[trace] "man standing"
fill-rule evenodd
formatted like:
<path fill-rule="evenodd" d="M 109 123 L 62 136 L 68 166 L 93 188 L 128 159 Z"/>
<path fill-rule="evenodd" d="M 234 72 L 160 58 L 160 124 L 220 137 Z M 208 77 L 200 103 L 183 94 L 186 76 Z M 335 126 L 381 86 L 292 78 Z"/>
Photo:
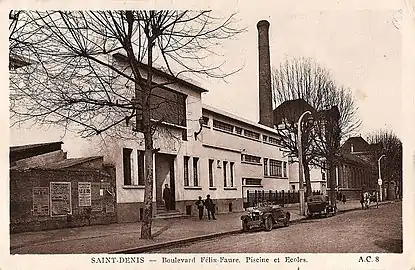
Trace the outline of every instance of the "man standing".
<path fill-rule="evenodd" d="M 215 213 L 215 205 L 213 203 L 212 199 L 210 199 L 210 195 L 208 193 L 207 197 L 204 202 L 206 209 L 207 209 L 208 217 L 209 221 L 211 218 L 210 218 L 212 215 L 212 219 L 215 220 L 216 220 L 214 213 Z"/>
<path fill-rule="evenodd" d="M 201 220 L 203 217 L 204 203 L 201 196 L 199 196 L 198 199 L 199 200 L 195 202 L 197 203 L 195 203 L 198 209 L 199 213 L 199 219 Z"/>
<path fill-rule="evenodd" d="M 168 185 L 169 184 L 165 184 L 165 187 L 163 191 L 163 199 L 165 203 L 166 210 L 171 210 L 171 191 Z"/>

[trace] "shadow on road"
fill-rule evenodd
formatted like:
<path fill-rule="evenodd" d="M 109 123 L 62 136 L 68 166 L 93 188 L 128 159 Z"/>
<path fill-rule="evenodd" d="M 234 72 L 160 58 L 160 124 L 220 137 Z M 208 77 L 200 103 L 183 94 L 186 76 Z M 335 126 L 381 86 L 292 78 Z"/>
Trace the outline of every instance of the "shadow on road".
<path fill-rule="evenodd" d="M 403 251 L 403 241 L 400 239 L 392 239 L 388 238 L 390 239 L 378 240 L 377 240 L 373 243 L 377 246 L 383 249 L 387 252 L 398 253 L 402 253 Z"/>

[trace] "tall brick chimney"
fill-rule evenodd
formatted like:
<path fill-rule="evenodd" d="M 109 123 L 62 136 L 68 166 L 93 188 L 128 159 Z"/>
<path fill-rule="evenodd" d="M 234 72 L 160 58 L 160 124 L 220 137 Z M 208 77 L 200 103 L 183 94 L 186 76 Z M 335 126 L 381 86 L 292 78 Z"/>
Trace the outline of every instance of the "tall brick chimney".
<path fill-rule="evenodd" d="M 270 59 L 269 40 L 269 22 L 265 20 L 260 20 L 257 25 L 258 33 L 259 72 L 259 123 L 267 126 L 273 128 L 273 121 L 272 100 L 271 77 Z"/>

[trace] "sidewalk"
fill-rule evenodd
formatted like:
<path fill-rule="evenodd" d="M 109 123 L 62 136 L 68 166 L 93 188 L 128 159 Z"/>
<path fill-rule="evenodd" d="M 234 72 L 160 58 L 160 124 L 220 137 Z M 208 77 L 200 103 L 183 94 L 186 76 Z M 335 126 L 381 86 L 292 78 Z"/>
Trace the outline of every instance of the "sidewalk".
<path fill-rule="evenodd" d="M 141 223 L 128 223 L 105 225 L 101 225 L 45 231 L 14 234 L 10 234 L 10 254 L 77 254 L 142 252 L 162 246 L 172 245 L 225 235 L 239 233 L 241 230 L 241 224 L 240 217 L 242 213 L 218 214 L 216 220 L 199 220 L 195 217 L 183 219 L 163 220 L 154 220 L 152 228 L 153 239 L 149 240 L 140 239 L 140 233 Z M 338 212 L 361 209 L 360 201 L 350 201 L 345 204 L 338 203 Z M 299 216 L 299 208 L 297 204 L 284 208 L 291 212 L 291 221 L 295 223 L 306 217 Z M 391 202 L 382 202 L 382 204 Z"/>

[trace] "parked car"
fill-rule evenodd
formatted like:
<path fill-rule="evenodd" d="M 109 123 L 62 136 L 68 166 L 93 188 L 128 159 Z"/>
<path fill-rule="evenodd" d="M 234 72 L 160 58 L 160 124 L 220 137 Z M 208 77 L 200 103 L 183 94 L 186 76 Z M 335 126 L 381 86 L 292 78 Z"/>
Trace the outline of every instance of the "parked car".
<path fill-rule="evenodd" d="M 324 215 L 326 217 L 329 215 L 335 215 L 336 213 L 336 206 L 334 206 L 330 204 L 327 196 L 319 195 L 314 195 L 307 197 L 307 214 L 310 218 L 316 215 L 320 216 Z"/>
<path fill-rule="evenodd" d="M 241 216 L 242 226 L 243 231 L 249 231 L 252 229 L 264 229 L 268 231 L 272 230 L 274 226 L 278 225 L 289 226 L 290 216 L 291 216 L 289 212 L 276 205 L 263 205 L 265 206 L 251 207 L 247 209 L 247 213 Z"/>

